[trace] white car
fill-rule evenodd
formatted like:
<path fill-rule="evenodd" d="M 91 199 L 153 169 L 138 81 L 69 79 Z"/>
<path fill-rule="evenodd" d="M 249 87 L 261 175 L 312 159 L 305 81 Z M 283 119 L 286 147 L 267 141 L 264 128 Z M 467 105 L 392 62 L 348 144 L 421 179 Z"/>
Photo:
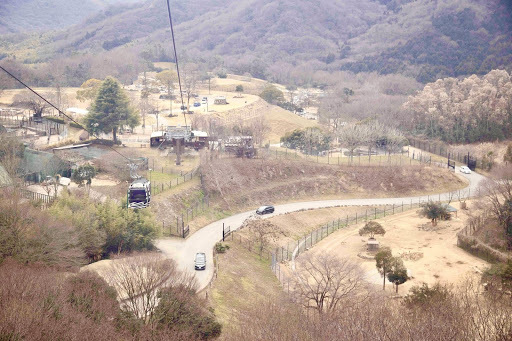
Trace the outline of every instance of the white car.
<path fill-rule="evenodd" d="M 460 168 L 460 172 L 466 174 L 471 174 L 471 170 L 466 166 L 461 166 Z"/>
<path fill-rule="evenodd" d="M 194 264 L 195 266 L 195 270 L 205 270 L 206 266 L 206 257 L 205 253 L 196 253 Z"/>

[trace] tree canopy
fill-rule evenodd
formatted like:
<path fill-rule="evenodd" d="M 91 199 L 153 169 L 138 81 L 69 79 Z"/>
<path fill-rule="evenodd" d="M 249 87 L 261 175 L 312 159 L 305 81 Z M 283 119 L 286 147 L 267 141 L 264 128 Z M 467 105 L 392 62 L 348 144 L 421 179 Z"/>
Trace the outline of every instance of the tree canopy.
<path fill-rule="evenodd" d="M 126 124 L 132 128 L 139 124 L 140 120 L 139 116 L 130 105 L 128 97 L 124 94 L 118 81 L 111 77 L 107 77 L 103 82 L 93 103 L 88 114 L 85 118 L 87 129 L 96 133 L 100 131 L 107 133 L 112 132 L 114 141 L 117 141 L 117 130 Z"/>
<path fill-rule="evenodd" d="M 393 283 L 396 287 L 396 291 L 398 294 L 398 286 L 406 282 L 409 278 L 406 267 L 403 263 L 402 259 L 401 259 L 397 257 L 393 257 L 391 262 L 391 266 L 387 275 L 388 280 Z"/>
<path fill-rule="evenodd" d="M 102 81 L 97 79 L 89 79 L 82 84 L 76 94 L 76 98 L 81 102 L 83 102 L 87 100 L 91 100 L 95 99 L 102 84 Z"/>
<path fill-rule="evenodd" d="M 446 205 L 439 202 L 438 203 L 430 201 L 423 205 L 421 212 L 420 210 L 420 215 L 431 219 L 433 226 L 437 225 L 437 222 L 439 219 L 444 220 L 449 220 L 450 216 Z"/>
<path fill-rule="evenodd" d="M 414 96 L 409 97 L 409 101 L 404 104 L 404 108 L 410 112 L 412 117 L 409 129 L 425 135 L 431 138 L 439 138 L 447 142 L 464 143 L 470 142 L 493 141 L 506 138 L 512 133 L 512 76 L 505 70 L 494 70 L 482 77 L 474 75 L 464 79 L 448 78 L 440 79 L 433 83 L 427 84 L 421 92 Z"/>
<path fill-rule="evenodd" d="M 392 252 L 390 248 L 386 247 L 384 247 L 375 255 L 376 265 L 377 268 L 379 272 L 383 277 L 383 289 L 385 289 L 385 286 L 386 276 L 391 267 L 391 266 L 393 259 Z"/>
<path fill-rule="evenodd" d="M 268 84 L 260 94 L 259 96 L 269 103 L 272 104 L 279 104 L 284 102 L 284 95 L 282 91 L 280 90 L 275 86 L 271 84 Z"/>
<path fill-rule="evenodd" d="M 386 231 L 385 230 L 381 224 L 375 221 L 371 221 L 367 223 L 366 223 L 364 227 L 359 230 L 359 235 L 365 235 L 369 234 L 370 238 L 374 238 L 375 234 L 384 235 Z"/>

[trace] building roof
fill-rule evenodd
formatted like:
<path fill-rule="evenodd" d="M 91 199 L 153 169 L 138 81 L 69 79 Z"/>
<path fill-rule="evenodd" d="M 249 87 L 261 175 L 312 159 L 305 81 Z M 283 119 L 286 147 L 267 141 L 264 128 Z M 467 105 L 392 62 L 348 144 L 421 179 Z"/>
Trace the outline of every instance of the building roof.
<path fill-rule="evenodd" d="M 68 169 L 70 166 L 69 162 L 64 161 L 53 153 L 44 152 L 25 148 L 24 155 L 21 166 L 25 174 L 38 173 L 42 173 L 45 175 L 54 175 L 60 171 Z"/>
<path fill-rule="evenodd" d="M 200 131 L 194 130 L 193 129 L 192 133 L 194 137 L 208 137 L 208 136 L 207 132 Z"/>
<path fill-rule="evenodd" d="M 73 107 L 69 107 L 71 108 L 67 108 L 66 111 L 67 112 L 83 115 L 89 114 L 88 113 L 89 111 L 85 109 Z"/>
<path fill-rule="evenodd" d="M 448 204 L 443 204 L 443 207 L 447 209 L 446 210 L 450 213 L 457 212 L 457 209 L 454 207 Z"/>

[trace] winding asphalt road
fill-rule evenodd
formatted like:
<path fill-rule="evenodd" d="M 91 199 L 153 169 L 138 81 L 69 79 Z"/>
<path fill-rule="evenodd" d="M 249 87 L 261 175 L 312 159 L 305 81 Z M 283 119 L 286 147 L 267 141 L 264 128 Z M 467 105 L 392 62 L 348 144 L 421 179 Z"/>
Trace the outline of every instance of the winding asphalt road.
<path fill-rule="evenodd" d="M 210 224 L 193 234 L 186 240 L 176 238 L 158 239 L 155 245 L 162 251 L 164 255 L 175 260 L 180 268 L 184 271 L 191 273 L 195 273 L 199 286 L 199 291 L 203 289 L 208 285 L 214 274 L 213 259 L 213 251 L 215 244 L 222 239 L 222 234 L 223 224 L 230 227 L 231 231 L 238 229 L 246 219 L 253 217 L 256 214 L 254 210 L 234 215 Z M 330 200 L 299 202 L 280 205 L 275 206 L 275 213 L 264 216 L 264 218 L 269 218 L 276 215 L 307 209 L 314 209 L 341 206 L 358 206 L 397 205 L 407 204 L 411 202 L 424 202 L 430 199 L 443 201 L 452 200 L 459 200 L 459 194 L 461 198 L 472 197 L 478 195 L 478 187 L 481 180 L 486 178 L 474 172 L 471 174 L 460 174 L 469 180 L 469 186 L 463 189 L 452 192 L 425 196 L 390 198 L 364 199 Z M 206 270 L 202 271 L 194 271 L 194 260 L 196 252 L 205 252 L 207 256 L 207 263 Z"/>

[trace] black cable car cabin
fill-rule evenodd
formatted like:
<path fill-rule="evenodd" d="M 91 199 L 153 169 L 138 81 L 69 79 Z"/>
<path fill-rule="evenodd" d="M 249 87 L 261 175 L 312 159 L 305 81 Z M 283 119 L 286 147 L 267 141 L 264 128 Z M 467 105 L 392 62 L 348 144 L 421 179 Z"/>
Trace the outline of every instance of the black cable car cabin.
<path fill-rule="evenodd" d="M 129 187 L 127 196 L 128 205 L 127 203 L 128 208 L 137 209 L 145 208 L 149 206 L 151 197 L 151 186 L 150 181 L 144 178 L 140 178 L 133 181 Z"/>

